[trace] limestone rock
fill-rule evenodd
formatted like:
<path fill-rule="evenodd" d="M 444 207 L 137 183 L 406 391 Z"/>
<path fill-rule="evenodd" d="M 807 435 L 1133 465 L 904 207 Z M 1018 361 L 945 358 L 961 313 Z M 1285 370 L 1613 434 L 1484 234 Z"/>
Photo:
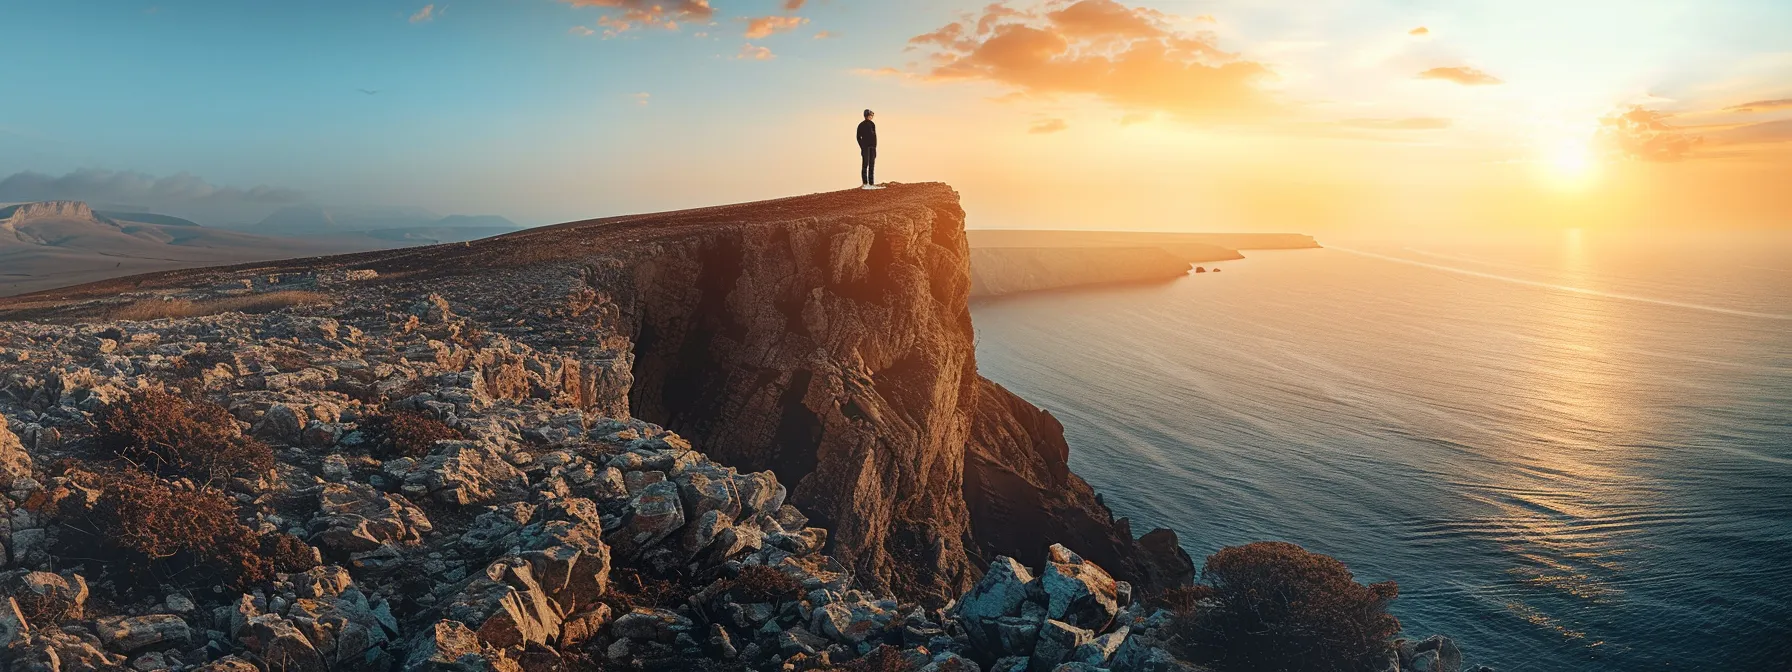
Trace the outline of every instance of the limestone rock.
<path fill-rule="evenodd" d="M 1078 555 L 1061 545 L 1053 544 L 1048 551 L 1049 559 L 1041 577 L 1041 586 L 1048 600 L 1047 618 L 1061 620 L 1072 625 L 1098 631 L 1105 630 L 1119 611 L 1115 581 L 1099 566 L 1085 561 Z"/>
<path fill-rule="evenodd" d="M 96 633 L 109 650 L 127 653 L 135 652 L 149 646 L 169 642 L 183 645 L 190 640 L 191 631 L 187 623 L 179 617 L 171 614 L 153 614 L 134 617 L 117 617 L 104 619 L 96 624 Z"/>

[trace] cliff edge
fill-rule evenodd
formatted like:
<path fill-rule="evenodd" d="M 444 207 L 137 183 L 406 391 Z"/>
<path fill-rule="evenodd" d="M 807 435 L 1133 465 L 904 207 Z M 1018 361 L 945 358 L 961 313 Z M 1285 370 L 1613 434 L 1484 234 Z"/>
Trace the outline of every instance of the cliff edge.
<path fill-rule="evenodd" d="M 976 581 L 978 561 L 998 554 L 1042 561 L 1045 544 L 1062 539 L 1088 540 L 1084 550 L 1122 579 L 1148 586 L 1158 581 L 1185 581 L 1193 570 L 1164 530 L 1148 554 L 1067 468 L 1061 428 L 1036 408 L 976 375 L 970 309 L 969 252 L 957 193 L 944 184 L 913 184 L 657 214 L 618 217 L 539 228 L 476 242 L 137 276 L 0 300 L 0 319 L 73 320 L 175 305 L 197 313 L 251 296 L 305 293 L 315 305 L 298 312 L 404 323 L 414 305 L 438 306 L 473 328 L 548 354 L 529 362 L 470 342 L 436 341 L 427 356 L 471 370 L 504 395 L 547 399 L 618 418 L 639 418 L 675 430 L 721 462 L 747 471 L 770 470 L 790 486 L 790 502 L 831 532 L 827 549 L 853 569 L 862 584 L 938 605 Z"/>

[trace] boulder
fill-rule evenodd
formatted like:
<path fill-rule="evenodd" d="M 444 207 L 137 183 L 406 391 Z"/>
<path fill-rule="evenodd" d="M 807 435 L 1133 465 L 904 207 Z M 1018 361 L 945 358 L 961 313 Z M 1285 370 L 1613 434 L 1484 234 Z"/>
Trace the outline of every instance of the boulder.
<path fill-rule="evenodd" d="M 10 430 L 4 417 L 0 415 L 0 484 L 12 484 L 17 478 L 30 477 L 32 470 L 32 461 L 18 436 Z"/>
<path fill-rule="evenodd" d="M 275 614 L 264 614 L 251 619 L 248 625 L 258 649 L 259 656 L 270 669 L 286 672 L 325 672 L 329 669 L 315 645 L 292 621 Z"/>
<path fill-rule="evenodd" d="M 178 616 L 170 614 L 153 614 L 134 617 L 118 617 L 103 619 L 96 624 L 96 631 L 100 640 L 110 650 L 125 653 L 131 653 L 153 645 L 168 643 L 186 645 L 191 637 L 191 631 L 187 623 Z"/>
<path fill-rule="evenodd" d="M 559 638 L 563 614 L 559 607 L 548 597 L 534 577 L 529 563 L 522 558 L 512 557 L 494 562 L 468 584 L 447 608 L 449 618 L 463 622 L 477 633 L 481 641 L 495 648 L 518 646 L 528 643 L 546 644 Z"/>
<path fill-rule="evenodd" d="M 529 545 L 534 549 L 522 552 L 521 558 L 529 563 L 535 578 L 547 595 L 567 611 L 578 611 L 594 603 L 608 591 L 611 563 L 610 549 L 602 540 L 600 527 L 591 523 L 578 523 L 557 520 L 543 523 L 537 533 L 528 536 Z"/>
<path fill-rule="evenodd" d="M 633 608 L 629 613 L 619 616 L 611 623 L 611 633 L 615 637 L 641 641 L 650 641 L 668 643 L 674 641 L 679 634 L 688 633 L 692 627 L 692 621 L 669 610 L 653 608 Z"/>
<path fill-rule="evenodd" d="M 11 597 L 0 598 L 0 651 L 12 644 L 25 638 L 30 632 L 30 627 L 20 610 L 15 599 Z"/>
<path fill-rule="evenodd" d="M 1034 578 L 1027 568 L 1012 558 L 1000 555 L 992 562 L 983 576 L 957 603 L 953 613 L 962 624 L 973 647 L 982 650 L 1002 650 L 1024 655 L 1029 652 L 1031 635 L 1037 633 L 1037 620 L 1033 621 L 1027 634 L 1018 631 L 1029 625 L 1028 619 L 1019 619 L 1023 604 L 1028 601 Z M 1027 642 L 1025 651 L 1016 647 L 1023 641 Z"/>
<path fill-rule="evenodd" d="M 1412 645 L 1413 659 L 1412 667 L 1419 672 L 1460 672 L 1462 664 L 1462 655 L 1459 649 L 1450 638 L 1440 635 L 1434 635 L 1426 639 Z M 1422 665 L 1421 660 L 1425 661 Z"/>
<path fill-rule="evenodd" d="M 1048 549 L 1048 561 L 1040 579 L 1047 601 L 1046 616 L 1079 627 L 1099 632 L 1107 629 L 1119 611 L 1116 581 L 1097 565 L 1084 561 L 1081 557 L 1061 545 L 1055 544 Z"/>
<path fill-rule="evenodd" d="M 427 628 L 409 644 L 409 654 L 402 668 L 408 672 L 482 672 L 488 669 L 486 657 L 478 636 L 463 623 L 450 620 L 440 620 Z"/>
<path fill-rule="evenodd" d="M 419 544 L 424 534 L 434 529 L 423 511 L 401 496 L 387 494 L 361 483 L 337 484 L 324 484 L 319 494 L 319 515 L 311 521 L 313 529 L 319 529 L 317 540 L 327 548 L 346 553 L 368 552 L 389 544 L 408 546 Z"/>
<path fill-rule="evenodd" d="M 1050 672 L 1059 664 L 1066 661 L 1078 648 L 1090 642 L 1093 638 L 1093 632 L 1061 621 L 1048 619 L 1039 629 L 1036 644 L 1030 659 L 1029 672 Z"/>
<path fill-rule="evenodd" d="M 611 543 L 624 558 L 631 559 L 638 557 L 641 552 L 667 538 L 684 526 L 686 520 L 680 498 L 679 488 L 675 483 L 660 481 L 643 486 L 632 498 L 629 505 L 631 512 L 623 528 L 614 534 Z"/>

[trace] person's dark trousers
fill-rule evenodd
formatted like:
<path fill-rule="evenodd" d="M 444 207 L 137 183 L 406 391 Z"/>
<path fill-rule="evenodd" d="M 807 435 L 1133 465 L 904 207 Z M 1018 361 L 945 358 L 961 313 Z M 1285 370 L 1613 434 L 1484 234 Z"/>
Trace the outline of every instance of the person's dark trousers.
<path fill-rule="evenodd" d="M 874 166 L 877 152 L 875 147 L 861 147 L 862 160 L 861 175 L 863 184 L 875 184 L 874 177 Z"/>

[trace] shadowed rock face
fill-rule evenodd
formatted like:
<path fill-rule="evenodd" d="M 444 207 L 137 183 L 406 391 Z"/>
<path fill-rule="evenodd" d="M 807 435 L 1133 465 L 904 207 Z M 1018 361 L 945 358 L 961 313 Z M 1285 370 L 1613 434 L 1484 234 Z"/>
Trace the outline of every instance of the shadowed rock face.
<path fill-rule="evenodd" d="M 1174 531 L 1159 528 L 1135 542 L 1127 518 L 1115 519 L 1088 483 L 1068 469 L 1068 449 L 1059 420 L 993 382 L 979 377 L 971 440 L 967 447 L 963 494 L 971 517 L 975 552 L 990 558 L 1005 554 L 1030 565 L 1045 561 L 1048 551 L 1037 539 L 1063 540 L 1118 577 L 1150 589 L 1190 583 L 1193 578 L 1192 560 L 1180 549 Z"/>
<path fill-rule="evenodd" d="M 771 469 L 793 485 L 792 502 L 833 533 L 836 552 L 866 578 L 904 594 L 941 597 L 961 591 L 974 578 L 963 545 L 969 523 L 960 490 L 975 378 L 962 215 L 955 198 L 899 207 L 876 215 L 753 225 L 699 235 L 666 246 L 633 270 L 634 301 L 624 312 L 632 321 L 635 363 L 629 401 L 633 414 L 676 430 L 721 460 L 747 470 Z"/>
<path fill-rule="evenodd" d="M 431 356 L 452 370 L 478 370 L 478 387 L 503 398 L 542 398 L 615 417 L 634 415 L 677 432 L 718 460 L 750 472 L 770 468 L 791 488 L 789 501 L 832 532 L 828 550 L 854 570 L 860 583 L 936 604 L 970 587 L 977 573 L 971 558 L 1007 554 L 1036 565 L 1051 542 L 1065 542 L 1124 579 L 1148 585 L 1165 571 L 1142 559 L 1125 520 L 1114 521 L 1086 483 L 1068 472 L 1062 429 L 1051 416 L 976 375 L 964 219 L 956 192 L 942 184 L 922 184 L 558 225 L 476 242 L 152 275 L 0 300 L 0 319 L 71 319 L 104 312 L 117 303 L 169 296 L 202 303 L 213 294 L 302 288 L 334 295 L 326 314 L 409 313 L 427 325 L 453 318 L 534 348 L 532 357 L 439 343 Z"/>

